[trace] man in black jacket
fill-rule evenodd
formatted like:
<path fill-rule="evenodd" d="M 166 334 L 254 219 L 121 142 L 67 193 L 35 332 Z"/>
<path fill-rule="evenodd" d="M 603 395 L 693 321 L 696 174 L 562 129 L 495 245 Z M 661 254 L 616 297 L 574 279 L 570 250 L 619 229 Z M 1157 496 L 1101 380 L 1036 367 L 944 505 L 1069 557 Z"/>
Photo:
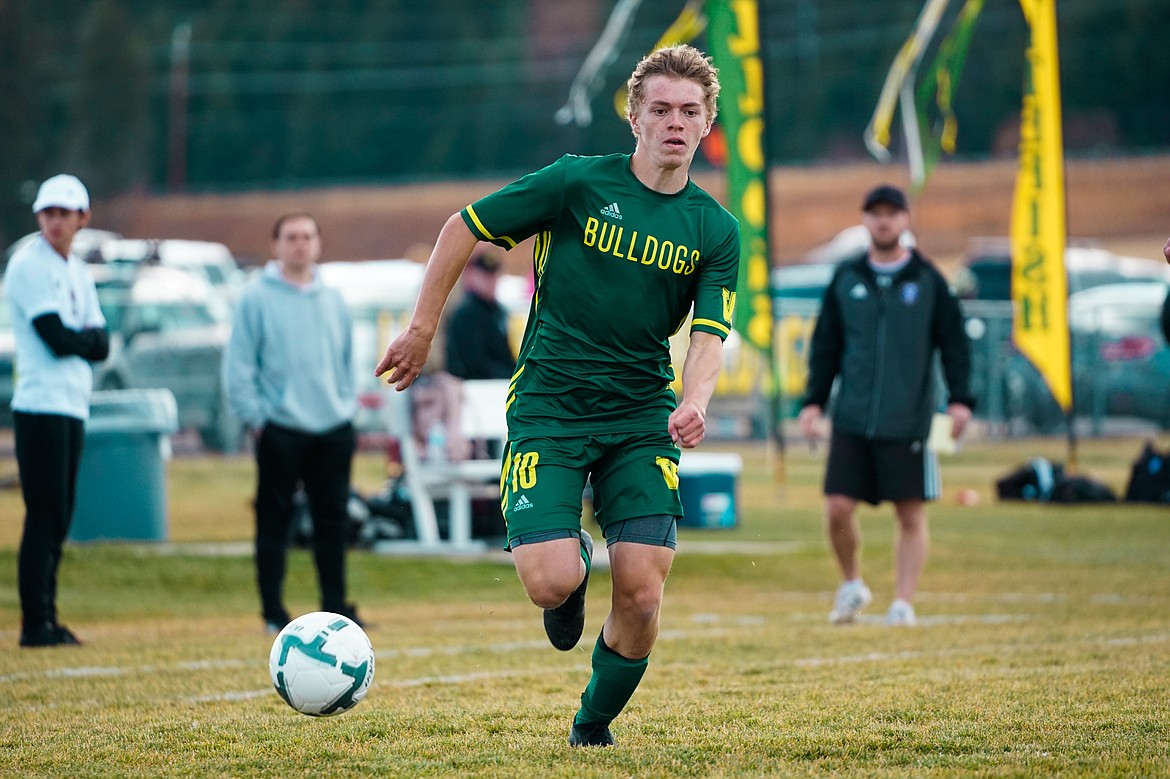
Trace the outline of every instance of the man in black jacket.
<path fill-rule="evenodd" d="M 481 251 L 471 259 L 463 275 L 465 294 L 447 326 L 445 363 L 447 371 L 456 377 L 467 380 L 490 379 L 510 379 L 517 363 L 508 340 L 507 311 L 497 299 L 497 287 L 501 263 L 497 256 Z"/>
<path fill-rule="evenodd" d="M 885 184 L 870 191 L 863 202 L 863 221 L 872 242 L 866 254 L 842 263 L 827 288 L 811 344 L 807 390 L 799 421 L 804 436 L 816 439 L 834 381 L 838 380 L 832 416 L 832 433 L 824 483 L 828 538 L 843 576 L 829 620 L 836 624 L 851 622 L 873 598 L 859 571 L 860 530 L 854 516 L 858 501 L 893 501 L 899 526 L 896 550 L 896 596 L 886 616 L 890 625 L 913 625 L 917 621 L 911 604 L 927 554 L 928 540 L 925 501 L 937 498 L 940 488 L 937 459 L 925 446 L 936 404 L 933 376 L 934 356 L 938 352 L 949 392 L 947 407 L 954 437 L 959 438 L 970 419 L 973 403 L 968 387 L 970 356 L 960 306 L 941 273 L 915 250 L 903 247 L 899 239 L 911 222 L 905 193 Z"/>

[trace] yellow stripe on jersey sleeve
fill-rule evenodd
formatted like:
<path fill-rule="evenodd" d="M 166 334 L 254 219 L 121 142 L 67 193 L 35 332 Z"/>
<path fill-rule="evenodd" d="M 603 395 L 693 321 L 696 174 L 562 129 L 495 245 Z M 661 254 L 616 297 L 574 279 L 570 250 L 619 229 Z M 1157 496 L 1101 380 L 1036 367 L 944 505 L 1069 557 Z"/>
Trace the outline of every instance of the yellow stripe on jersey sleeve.
<path fill-rule="evenodd" d="M 712 328 L 722 333 L 726 338 L 730 333 L 730 328 L 723 323 L 707 319 L 694 319 L 692 322 L 692 331 L 697 326 L 703 326 Z"/>
<path fill-rule="evenodd" d="M 486 237 L 489 241 L 496 241 L 500 240 L 504 241 L 508 244 L 508 248 L 513 248 L 517 245 L 516 241 L 507 236 L 495 236 L 488 231 L 484 226 L 472 206 L 469 204 L 466 208 L 466 212 L 482 235 Z"/>

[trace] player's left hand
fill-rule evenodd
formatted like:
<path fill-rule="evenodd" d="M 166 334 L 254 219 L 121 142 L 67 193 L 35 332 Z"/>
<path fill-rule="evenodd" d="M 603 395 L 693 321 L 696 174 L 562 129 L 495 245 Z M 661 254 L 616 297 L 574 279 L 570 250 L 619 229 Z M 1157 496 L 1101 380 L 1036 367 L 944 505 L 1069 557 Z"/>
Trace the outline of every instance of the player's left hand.
<path fill-rule="evenodd" d="M 705 436 L 705 417 L 703 413 L 698 407 L 684 403 L 674 410 L 671 414 L 668 421 L 668 428 L 672 441 L 683 448 L 692 448 L 699 444 Z"/>

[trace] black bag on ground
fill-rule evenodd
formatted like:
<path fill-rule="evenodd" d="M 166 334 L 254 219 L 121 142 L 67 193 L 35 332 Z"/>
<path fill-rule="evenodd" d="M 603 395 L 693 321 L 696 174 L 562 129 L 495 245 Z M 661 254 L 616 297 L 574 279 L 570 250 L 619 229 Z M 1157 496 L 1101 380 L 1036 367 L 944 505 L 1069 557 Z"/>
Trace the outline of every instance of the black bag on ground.
<path fill-rule="evenodd" d="M 1130 479 L 1124 498 L 1125 502 L 1152 503 L 1170 503 L 1170 452 L 1160 452 L 1151 441 L 1146 441 L 1138 458 L 1133 464 Z"/>
<path fill-rule="evenodd" d="M 1034 458 L 1026 464 L 996 481 L 998 499 L 1003 500 L 1017 500 L 1047 502 L 1052 500 L 1057 484 L 1064 479 L 1063 466 L 1043 458 Z"/>
<path fill-rule="evenodd" d="M 1111 488 L 1103 483 L 1091 477 L 1083 476 L 1069 476 L 1058 482 L 1053 490 L 1051 501 L 1055 503 L 1092 503 L 1117 502 L 1117 496 Z"/>
<path fill-rule="evenodd" d="M 1063 504 L 1117 502 L 1117 496 L 1110 487 L 1091 477 L 1080 475 L 1065 476 L 1063 464 L 1051 462 L 1045 458 L 1034 458 L 1025 465 L 999 479 L 996 483 L 999 500 L 1016 500 L 1059 503 Z"/>

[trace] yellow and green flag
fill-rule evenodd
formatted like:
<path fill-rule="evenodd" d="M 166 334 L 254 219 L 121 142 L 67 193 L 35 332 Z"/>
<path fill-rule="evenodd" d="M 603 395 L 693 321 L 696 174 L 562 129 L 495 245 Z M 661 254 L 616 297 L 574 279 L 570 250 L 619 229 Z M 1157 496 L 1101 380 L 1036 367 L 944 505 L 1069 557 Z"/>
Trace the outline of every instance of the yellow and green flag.
<path fill-rule="evenodd" d="M 718 68 L 721 86 L 719 120 L 727 139 L 727 201 L 729 210 L 739 219 L 741 241 L 740 266 L 735 308 L 734 326 L 747 343 L 767 355 L 771 356 L 773 327 L 770 288 L 770 265 L 767 229 L 767 171 L 765 155 L 764 77 L 760 48 L 758 0 L 707 0 L 709 54 Z"/>
<path fill-rule="evenodd" d="M 1072 400 L 1069 335 L 1067 312 L 1067 277 L 1064 259 L 1066 240 L 1064 171 L 1055 0 L 1019 0 L 1031 31 L 1031 43 L 1027 53 L 1028 67 L 1021 116 L 1019 166 L 1014 195 L 1011 229 L 1012 251 L 1012 296 L 1014 304 L 1013 338 L 1016 345 L 1040 372 L 1061 408 L 1070 413 Z"/>
<path fill-rule="evenodd" d="M 869 151 L 876 158 L 884 162 L 890 160 L 891 129 L 900 96 L 913 94 L 912 87 L 917 67 L 939 24 L 950 0 L 926 0 L 910 35 L 899 50 L 883 84 L 874 113 L 864 132 L 864 140 Z M 903 106 L 903 121 L 917 115 L 907 111 Z"/>
<path fill-rule="evenodd" d="M 936 55 L 917 88 L 915 101 L 917 117 L 914 133 L 908 132 L 909 153 L 919 161 L 913 172 L 913 182 L 916 189 L 921 189 L 943 153 L 950 155 L 955 152 L 958 132 L 958 122 L 954 110 L 954 98 L 976 24 L 984 4 L 984 0 L 966 0 L 950 32 L 940 44 Z"/>

